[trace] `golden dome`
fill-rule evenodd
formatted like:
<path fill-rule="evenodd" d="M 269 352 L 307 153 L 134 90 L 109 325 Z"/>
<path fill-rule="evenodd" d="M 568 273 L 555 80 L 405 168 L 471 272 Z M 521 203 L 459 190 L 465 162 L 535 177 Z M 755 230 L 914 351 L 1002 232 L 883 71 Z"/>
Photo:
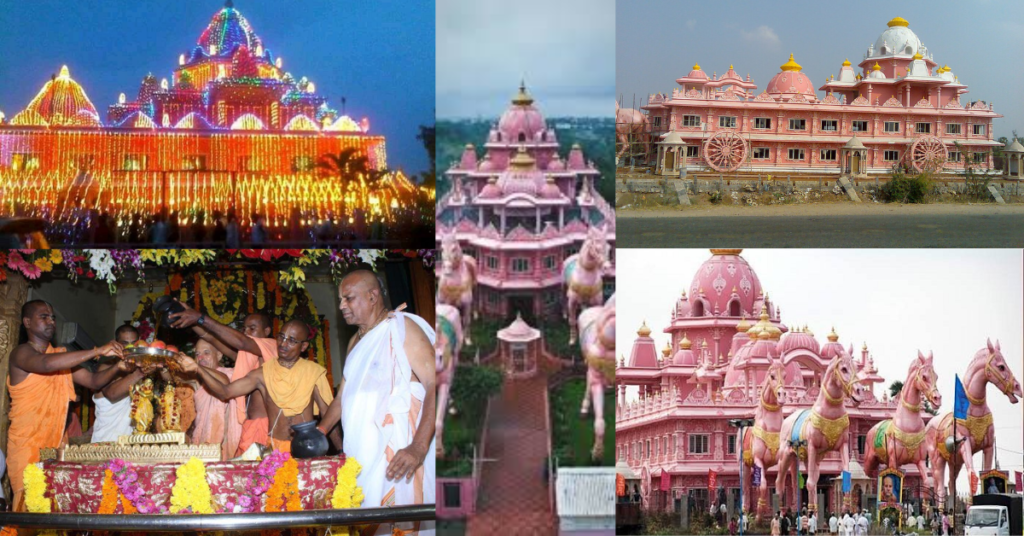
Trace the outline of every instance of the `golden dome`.
<path fill-rule="evenodd" d="M 792 52 L 788 61 L 780 67 L 782 71 L 788 71 L 799 72 L 802 70 L 802 66 L 796 63 L 794 59 Z"/>
<path fill-rule="evenodd" d="M 663 349 L 662 352 L 663 356 L 667 358 L 671 352 L 672 348 L 670 342 L 666 340 L 666 345 Z"/>
<path fill-rule="evenodd" d="M 782 334 L 781 330 L 769 321 L 769 316 L 766 305 L 762 304 L 760 319 L 756 324 L 747 331 L 748 335 L 751 339 L 760 338 L 767 338 L 760 335 L 766 333 L 768 338 L 778 340 Z"/>
<path fill-rule="evenodd" d="M 875 71 L 880 71 L 881 69 L 880 65 L 876 62 L 873 67 L 872 70 Z"/>
<path fill-rule="evenodd" d="M 58 76 L 47 82 L 36 96 L 22 112 L 11 118 L 11 125 L 42 126 L 77 126 L 100 127 L 101 123 L 96 109 L 81 86 L 70 77 L 69 70 L 66 65 L 61 68 Z"/>
<path fill-rule="evenodd" d="M 827 335 L 828 340 L 831 342 L 837 342 L 839 337 L 836 333 L 833 325 L 831 332 Z"/>
<path fill-rule="evenodd" d="M 738 255 L 742 252 L 742 248 L 737 249 L 710 249 L 710 252 L 714 255 Z"/>
<path fill-rule="evenodd" d="M 907 27 L 909 26 L 909 22 L 901 17 L 895 17 L 888 22 L 886 26 L 890 27 L 900 26 Z"/>
<path fill-rule="evenodd" d="M 762 340 L 766 340 L 771 339 L 771 336 L 768 331 L 761 331 L 758 336 L 758 338 Z"/>
<path fill-rule="evenodd" d="M 637 334 L 641 337 L 647 337 L 650 335 L 651 331 L 646 325 L 646 321 L 644 321 L 642 326 L 641 327 L 637 332 Z"/>
<path fill-rule="evenodd" d="M 845 67 L 851 66 L 851 62 L 847 59 L 843 60 L 845 61 L 841 64 Z"/>
<path fill-rule="evenodd" d="M 681 349 L 685 350 L 689 350 L 691 347 L 691 342 L 687 337 L 685 331 L 682 339 L 680 340 L 679 345 Z"/>
<path fill-rule="evenodd" d="M 915 53 L 913 57 L 914 60 L 919 60 L 923 59 L 923 56 L 919 53 Z"/>
<path fill-rule="evenodd" d="M 520 145 L 516 154 L 510 161 L 510 168 L 521 170 L 530 170 L 534 168 L 536 163 L 535 159 L 531 156 L 529 154 L 524 146 Z"/>
<path fill-rule="evenodd" d="M 534 102 L 532 98 L 526 91 L 525 85 L 525 81 L 523 80 L 520 85 L 518 94 L 511 100 L 514 105 L 526 106 L 530 105 Z"/>

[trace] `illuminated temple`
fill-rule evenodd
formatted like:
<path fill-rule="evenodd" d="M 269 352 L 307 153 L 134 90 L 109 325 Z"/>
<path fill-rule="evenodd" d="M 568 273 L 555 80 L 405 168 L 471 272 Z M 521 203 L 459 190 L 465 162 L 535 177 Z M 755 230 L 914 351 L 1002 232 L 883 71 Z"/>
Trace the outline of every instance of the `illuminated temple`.
<path fill-rule="evenodd" d="M 289 219 L 342 219 L 358 211 L 372 219 L 391 219 L 420 192 L 402 173 L 380 174 L 387 169 L 384 137 L 370 134 L 368 118 L 357 121 L 332 109 L 307 78 L 296 79 L 283 69 L 283 60 L 266 47 L 247 20 L 229 2 L 216 13 L 193 47 L 179 56 L 171 80 L 146 75 L 133 101 L 122 93 L 117 103 L 108 107 L 105 121 L 66 65 L 48 81 L 24 110 L 6 120 L 0 112 L 0 214 L 42 216 L 55 221 L 69 217 L 76 207 L 93 208 L 119 215 L 177 213 L 182 218 L 233 209 L 244 226 L 252 214 L 265 215 L 270 226 L 286 226 Z M 345 173 L 319 170 L 316 164 L 325 153 L 337 155 L 350 148 L 354 157 L 366 156 L 367 171 L 339 179 Z"/>

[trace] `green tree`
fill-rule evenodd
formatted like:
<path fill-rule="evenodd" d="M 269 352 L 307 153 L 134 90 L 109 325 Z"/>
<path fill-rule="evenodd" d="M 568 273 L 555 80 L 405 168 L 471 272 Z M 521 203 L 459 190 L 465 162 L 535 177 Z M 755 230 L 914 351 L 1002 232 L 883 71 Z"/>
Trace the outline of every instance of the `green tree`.
<path fill-rule="evenodd" d="M 891 383 L 889 387 L 890 397 L 894 399 L 899 395 L 902 390 L 903 386 L 904 385 L 902 381 L 896 380 Z"/>
<path fill-rule="evenodd" d="M 363 155 L 358 155 L 356 149 L 351 148 L 347 148 L 336 154 L 323 154 L 315 166 L 320 170 L 323 175 L 333 176 L 338 178 L 345 182 L 349 182 L 355 180 L 361 175 L 365 175 L 369 172 L 368 165 L 368 159 Z"/>

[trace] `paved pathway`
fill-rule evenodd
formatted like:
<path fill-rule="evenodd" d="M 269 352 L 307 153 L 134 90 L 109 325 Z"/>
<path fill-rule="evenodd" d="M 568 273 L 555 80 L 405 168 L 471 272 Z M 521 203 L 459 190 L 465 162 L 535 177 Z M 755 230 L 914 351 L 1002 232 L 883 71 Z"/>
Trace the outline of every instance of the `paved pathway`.
<path fill-rule="evenodd" d="M 477 514 L 468 520 L 467 534 L 473 536 L 500 535 L 555 535 L 557 521 L 549 507 L 549 490 L 543 479 L 543 469 L 547 452 L 547 431 L 545 418 L 544 395 L 547 388 L 546 376 L 542 373 L 531 379 L 505 382 L 501 398 L 492 403 L 485 457 L 496 461 L 484 463 Z"/>

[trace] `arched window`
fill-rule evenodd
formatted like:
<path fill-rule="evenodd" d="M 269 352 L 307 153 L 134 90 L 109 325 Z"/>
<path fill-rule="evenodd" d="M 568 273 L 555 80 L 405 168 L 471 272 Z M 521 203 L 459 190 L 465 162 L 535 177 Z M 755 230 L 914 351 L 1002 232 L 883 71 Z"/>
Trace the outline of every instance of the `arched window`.
<path fill-rule="evenodd" d="M 907 45 L 905 49 L 905 53 L 909 55 L 912 55 L 913 53 L 913 49 L 911 45 Z"/>
<path fill-rule="evenodd" d="M 700 317 L 704 316 L 704 305 L 702 300 L 698 299 L 694 301 L 693 307 L 691 310 L 691 316 Z"/>
<path fill-rule="evenodd" d="M 525 142 L 526 140 L 526 138 L 525 133 L 521 132 L 520 132 L 518 137 L 518 141 L 521 142 Z"/>
<path fill-rule="evenodd" d="M 497 135 L 497 141 L 499 142 L 503 141 L 501 140 L 502 136 L 501 132 L 498 132 Z"/>
<path fill-rule="evenodd" d="M 737 317 L 740 316 L 740 305 L 738 299 L 733 299 L 729 304 L 729 316 Z"/>

